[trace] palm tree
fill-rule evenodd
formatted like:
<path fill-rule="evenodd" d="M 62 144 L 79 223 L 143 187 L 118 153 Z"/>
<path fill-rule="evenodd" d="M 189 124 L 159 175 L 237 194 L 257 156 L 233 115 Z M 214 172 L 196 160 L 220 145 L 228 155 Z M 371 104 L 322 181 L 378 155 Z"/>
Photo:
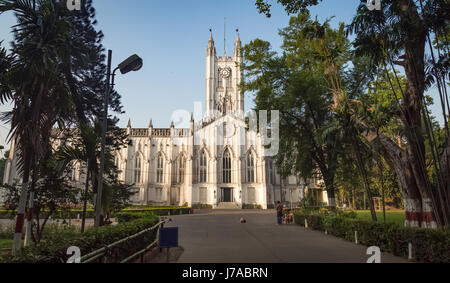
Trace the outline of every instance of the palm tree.
<path fill-rule="evenodd" d="M 80 127 L 81 140 L 76 141 L 70 146 L 64 146 L 59 149 L 58 158 L 65 163 L 81 162 L 85 162 L 87 166 L 86 171 L 86 179 L 83 197 L 83 202 L 82 225 L 81 232 L 85 232 L 85 225 L 87 206 L 89 187 L 89 181 L 91 180 L 92 184 L 97 185 L 97 179 L 98 165 L 97 161 L 99 156 L 99 152 L 101 127 L 100 123 L 96 122 L 93 128 L 86 124 Z"/>
<path fill-rule="evenodd" d="M 62 8 L 50 0 L 40 0 L 36 6 L 30 1 L 20 1 L 0 0 L 0 12 L 14 11 L 18 21 L 14 28 L 14 40 L 12 49 L 13 61 L 2 83 L 8 88 L 1 88 L 0 101 L 11 100 L 15 103 L 13 110 L 2 114 L 1 121 L 11 123 L 10 137 L 16 140 L 19 154 L 18 165 L 22 172 L 22 186 L 16 223 L 13 251 L 14 255 L 20 247 L 20 243 L 28 190 L 29 174 L 35 169 L 39 160 L 47 155 L 51 149 L 50 142 L 52 135 L 52 129 L 55 124 L 64 125 L 66 121 L 73 117 L 73 107 L 70 99 L 71 95 L 64 78 L 61 74 L 61 65 L 70 64 L 70 59 L 67 55 L 68 50 L 72 50 L 70 37 L 72 28 L 67 18 L 58 16 L 57 10 Z"/>
<path fill-rule="evenodd" d="M 72 137 L 72 143 L 69 145 L 63 145 L 58 151 L 58 159 L 64 164 L 70 164 L 74 162 L 81 162 L 86 163 L 86 179 L 83 197 L 82 230 L 81 228 L 82 234 L 85 230 L 85 225 L 87 205 L 89 194 L 89 182 L 91 182 L 93 186 L 93 191 L 95 194 L 98 183 L 98 176 L 99 166 L 98 161 L 100 157 L 101 149 L 101 134 L 102 130 L 100 122 L 96 121 L 92 127 L 88 124 L 84 124 L 80 127 L 79 136 Z M 117 188 L 121 189 L 116 177 L 116 171 L 117 169 L 114 163 L 114 157 L 111 152 L 115 147 L 120 146 L 120 135 L 110 134 L 115 137 L 110 141 L 111 146 L 105 154 L 105 171 L 109 176 L 109 178 L 104 178 L 105 182 L 105 191 L 103 205 L 112 207 L 112 200 L 113 190 Z M 111 141 L 115 142 L 111 144 Z"/>

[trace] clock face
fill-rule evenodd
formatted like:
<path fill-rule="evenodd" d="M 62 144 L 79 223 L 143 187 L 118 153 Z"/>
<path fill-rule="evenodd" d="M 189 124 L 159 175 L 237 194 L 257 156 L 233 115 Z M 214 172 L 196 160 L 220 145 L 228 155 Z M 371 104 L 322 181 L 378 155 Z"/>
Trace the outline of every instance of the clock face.
<path fill-rule="evenodd" d="M 222 69 L 221 73 L 222 77 L 227 78 L 231 75 L 231 70 L 228 68 L 224 68 L 226 69 Z"/>

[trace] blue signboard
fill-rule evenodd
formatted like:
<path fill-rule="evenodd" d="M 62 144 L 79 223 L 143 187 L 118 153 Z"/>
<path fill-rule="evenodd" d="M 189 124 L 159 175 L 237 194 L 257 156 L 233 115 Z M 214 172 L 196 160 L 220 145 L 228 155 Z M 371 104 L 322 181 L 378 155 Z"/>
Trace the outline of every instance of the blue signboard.
<path fill-rule="evenodd" d="M 159 246 L 162 248 L 171 248 L 178 247 L 178 227 L 171 227 L 167 228 L 161 228 L 159 234 Z"/>

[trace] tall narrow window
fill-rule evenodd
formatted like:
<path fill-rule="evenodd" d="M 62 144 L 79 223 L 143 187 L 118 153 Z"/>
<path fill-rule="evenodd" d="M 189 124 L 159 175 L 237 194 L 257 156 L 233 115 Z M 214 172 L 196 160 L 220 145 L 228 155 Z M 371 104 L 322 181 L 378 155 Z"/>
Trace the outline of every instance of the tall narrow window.
<path fill-rule="evenodd" d="M 223 183 L 231 183 L 231 155 L 228 149 L 227 149 L 224 154 L 223 159 Z"/>
<path fill-rule="evenodd" d="M 203 150 L 200 156 L 200 172 L 199 179 L 200 183 L 206 183 L 207 181 L 207 159 L 206 154 Z"/>
<path fill-rule="evenodd" d="M 193 181 L 194 183 L 198 183 L 200 179 L 199 178 L 199 160 L 197 157 L 194 161 L 194 166 L 193 170 L 194 168 Z"/>
<path fill-rule="evenodd" d="M 161 153 L 158 157 L 157 164 L 157 183 L 163 183 L 163 178 L 164 172 L 163 165 L 164 167 L 164 162 L 162 154 Z"/>
<path fill-rule="evenodd" d="M 255 162 L 254 157 L 252 153 L 249 153 L 247 156 L 247 179 L 248 183 L 254 183 L 255 181 Z"/>
<path fill-rule="evenodd" d="M 135 159 L 134 182 L 136 184 L 140 184 L 141 182 L 141 160 L 140 156 L 136 156 Z"/>
<path fill-rule="evenodd" d="M 179 184 L 183 184 L 184 183 L 185 165 L 185 160 L 183 156 L 179 156 L 178 161 L 178 176 L 177 181 Z"/>
<path fill-rule="evenodd" d="M 270 179 L 270 183 L 273 185 L 275 185 L 275 175 L 273 166 L 273 162 L 271 159 L 269 162 L 269 169 Z"/>

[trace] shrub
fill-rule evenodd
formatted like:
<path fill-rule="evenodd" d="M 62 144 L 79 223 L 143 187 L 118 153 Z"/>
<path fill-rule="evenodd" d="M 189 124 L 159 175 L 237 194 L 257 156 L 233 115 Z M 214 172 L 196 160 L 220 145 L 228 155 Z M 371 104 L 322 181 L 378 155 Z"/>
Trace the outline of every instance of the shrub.
<path fill-rule="evenodd" d="M 213 206 L 208 204 L 203 204 L 197 203 L 199 204 L 193 204 L 192 207 L 194 209 L 213 209 Z"/>
<path fill-rule="evenodd" d="M 0 239 L 12 239 L 14 234 L 14 229 L 12 224 L 8 226 L 2 226 L 0 223 Z"/>
<path fill-rule="evenodd" d="M 127 212 L 138 213 L 143 212 L 143 213 L 147 212 L 151 212 L 156 215 L 161 216 L 175 215 L 190 214 L 191 208 L 189 207 L 169 207 L 165 208 L 153 207 L 149 207 L 151 208 L 147 208 L 125 209 L 120 212 Z M 117 214 L 117 213 L 113 215 L 114 218 Z"/>
<path fill-rule="evenodd" d="M 88 254 L 124 238 L 128 237 L 153 226 L 159 221 L 158 217 L 153 214 L 148 213 L 146 214 L 140 214 L 141 218 L 137 218 L 128 222 L 123 222 L 115 226 L 108 226 L 97 228 L 90 228 L 83 234 L 78 234 L 62 235 L 58 234 L 50 236 L 36 246 L 25 248 L 20 255 L 14 258 L 5 258 L 4 260 L 9 262 L 24 263 L 65 263 L 70 256 L 66 254 L 68 247 L 75 246 L 80 248 L 82 255 Z M 155 230 L 145 233 L 134 239 L 121 244 L 120 246 L 111 250 L 108 255 L 108 258 L 115 262 L 119 261 L 142 249 L 155 239 L 156 235 L 156 228 Z"/>
<path fill-rule="evenodd" d="M 262 206 L 258 204 L 243 204 L 242 207 L 242 209 L 262 209 Z"/>
<path fill-rule="evenodd" d="M 294 214 L 294 222 L 299 225 L 304 226 L 305 224 L 305 219 L 307 219 L 309 217 L 310 213 L 311 212 L 306 210 L 300 209 L 299 210 L 295 210 L 293 214 Z"/>
<path fill-rule="evenodd" d="M 352 212 L 321 214 L 314 212 L 302 210 L 295 211 L 295 223 L 304 226 L 305 219 L 308 219 L 309 228 L 322 231 L 326 230 L 330 234 L 351 241 L 355 241 L 355 231 L 358 232 L 358 242 L 367 246 L 377 246 L 382 250 L 404 258 L 408 257 L 408 243 L 411 243 L 413 247 L 413 256 L 416 261 L 422 262 L 439 263 L 450 263 L 450 229 L 444 229 L 405 228 L 393 223 L 375 223 L 357 219 L 356 214 Z"/>
<path fill-rule="evenodd" d="M 117 221 L 120 223 L 130 222 L 138 219 L 151 217 L 156 214 L 152 213 L 154 212 L 147 211 L 143 211 L 145 212 L 121 212 L 116 214 Z"/>

